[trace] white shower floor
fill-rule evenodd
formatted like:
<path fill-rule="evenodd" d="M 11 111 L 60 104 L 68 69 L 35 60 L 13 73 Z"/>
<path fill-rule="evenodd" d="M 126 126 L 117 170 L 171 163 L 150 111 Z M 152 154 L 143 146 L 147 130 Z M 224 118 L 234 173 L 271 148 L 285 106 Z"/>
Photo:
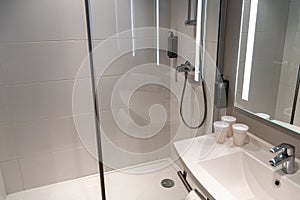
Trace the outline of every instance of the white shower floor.
<path fill-rule="evenodd" d="M 160 170 L 143 174 L 130 174 L 118 171 L 106 173 L 106 182 L 107 200 L 153 200 L 157 199 L 176 200 L 184 200 L 187 194 L 187 192 L 177 175 L 177 166 L 173 164 Z M 45 186 L 8 195 L 6 200 L 99 200 L 100 195 L 99 182 L 99 175 L 92 175 L 90 176 Z M 175 182 L 175 186 L 172 188 L 163 188 L 160 184 L 161 180 L 165 178 L 172 178 Z M 150 164 L 137 167 L 141 169 L 145 167 L 149 167 Z M 162 160 L 161 162 L 166 162 Z"/>

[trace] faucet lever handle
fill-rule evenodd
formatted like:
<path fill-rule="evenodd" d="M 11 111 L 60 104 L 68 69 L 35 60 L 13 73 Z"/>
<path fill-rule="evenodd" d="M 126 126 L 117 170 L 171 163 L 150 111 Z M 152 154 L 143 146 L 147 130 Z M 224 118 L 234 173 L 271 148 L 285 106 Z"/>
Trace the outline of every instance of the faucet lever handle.
<path fill-rule="evenodd" d="M 271 154 L 272 153 L 276 153 L 282 151 L 280 152 L 285 152 L 290 155 L 290 156 L 295 154 L 295 147 L 292 145 L 285 143 L 283 143 L 270 149 Z"/>

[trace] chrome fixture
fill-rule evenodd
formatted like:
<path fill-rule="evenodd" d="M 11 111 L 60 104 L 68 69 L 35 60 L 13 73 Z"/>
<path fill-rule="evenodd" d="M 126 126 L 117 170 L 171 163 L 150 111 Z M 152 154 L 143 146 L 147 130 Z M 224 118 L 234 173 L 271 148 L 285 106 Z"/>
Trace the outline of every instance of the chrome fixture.
<path fill-rule="evenodd" d="M 175 78 L 176 82 L 178 78 L 178 72 L 184 72 L 185 77 L 184 84 L 181 97 L 180 106 L 180 115 L 182 120 L 185 125 L 191 129 L 198 129 L 203 126 L 204 123 L 206 119 L 207 113 L 207 99 L 206 95 L 205 82 L 203 78 L 201 78 L 202 87 L 204 106 L 204 112 L 203 117 L 200 123 L 196 126 L 192 126 L 187 123 L 184 118 L 183 113 L 183 103 L 186 86 L 189 72 L 191 72 L 195 71 L 195 67 L 188 61 L 187 60 L 184 64 L 180 64 L 182 65 L 176 67 Z"/>
<path fill-rule="evenodd" d="M 191 1 L 193 0 L 188 0 L 188 5 L 187 16 L 187 20 L 185 20 L 184 24 L 187 26 L 196 26 L 197 9 L 198 0 L 196 0 L 196 9 L 194 15 L 195 13 L 195 19 L 191 19 L 191 11 L 192 7 L 192 3 Z"/>
<path fill-rule="evenodd" d="M 195 70 L 194 65 L 193 67 L 189 61 L 187 61 L 183 64 L 180 64 L 182 65 L 176 67 L 175 77 L 176 83 L 178 79 L 178 72 L 184 72 L 185 74 L 186 79 L 188 74 L 188 73 L 193 71 Z"/>
<path fill-rule="evenodd" d="M 275 167 L 281 164 L 282 164 L 282 171 L 287 174 L 292 174 L 296 172 L 297 170 L 297 169 L 295 161 L 295 147 L 292 145 L 285 143 L 283 143 L 279 145 L 274 147 L 271 149 L 270 150 L 271 153 L 276 153 L 281 152 L 276 157 L 272 158 L 269 162 L 271 166 Z"/>

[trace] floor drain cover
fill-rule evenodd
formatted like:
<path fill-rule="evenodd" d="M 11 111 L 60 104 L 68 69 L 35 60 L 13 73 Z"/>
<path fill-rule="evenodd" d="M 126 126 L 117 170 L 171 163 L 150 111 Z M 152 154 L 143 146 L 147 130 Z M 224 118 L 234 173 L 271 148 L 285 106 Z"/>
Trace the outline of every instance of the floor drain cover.
<path fill-rule="evenodd" d="M 173 180 L 169 179 L 164 179 L 161 181 L 161 185 L 165 188 L 172 188 L 175 184 Z"/>

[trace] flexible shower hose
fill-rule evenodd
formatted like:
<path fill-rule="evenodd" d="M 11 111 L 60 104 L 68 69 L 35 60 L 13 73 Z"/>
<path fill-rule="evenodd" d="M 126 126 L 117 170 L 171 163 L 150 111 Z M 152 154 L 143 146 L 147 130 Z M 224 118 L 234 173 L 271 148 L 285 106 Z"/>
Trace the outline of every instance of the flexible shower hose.
<path fill-rule="evenodd" d="M 187 80 L 188 76 L 188 72 L 185 72 L 185 78 L 182 92 L 180 104 L 180 115 L 183 122 L 186 126 L 192 129 L 198 129 L 203 126 L 204 123 L 206 119 L 207 115 L 207 99 L 206 94 L 205 83 L 203 79 L 201 79 L 201 83 L 203 92 L 204 108 L 204 114 L 202 119 L 199 125 L 195 126 L 192 126 L 187 123 L 184 118 L 183 113 L 183 106 L 184 96 L 186 88 Z"/>

